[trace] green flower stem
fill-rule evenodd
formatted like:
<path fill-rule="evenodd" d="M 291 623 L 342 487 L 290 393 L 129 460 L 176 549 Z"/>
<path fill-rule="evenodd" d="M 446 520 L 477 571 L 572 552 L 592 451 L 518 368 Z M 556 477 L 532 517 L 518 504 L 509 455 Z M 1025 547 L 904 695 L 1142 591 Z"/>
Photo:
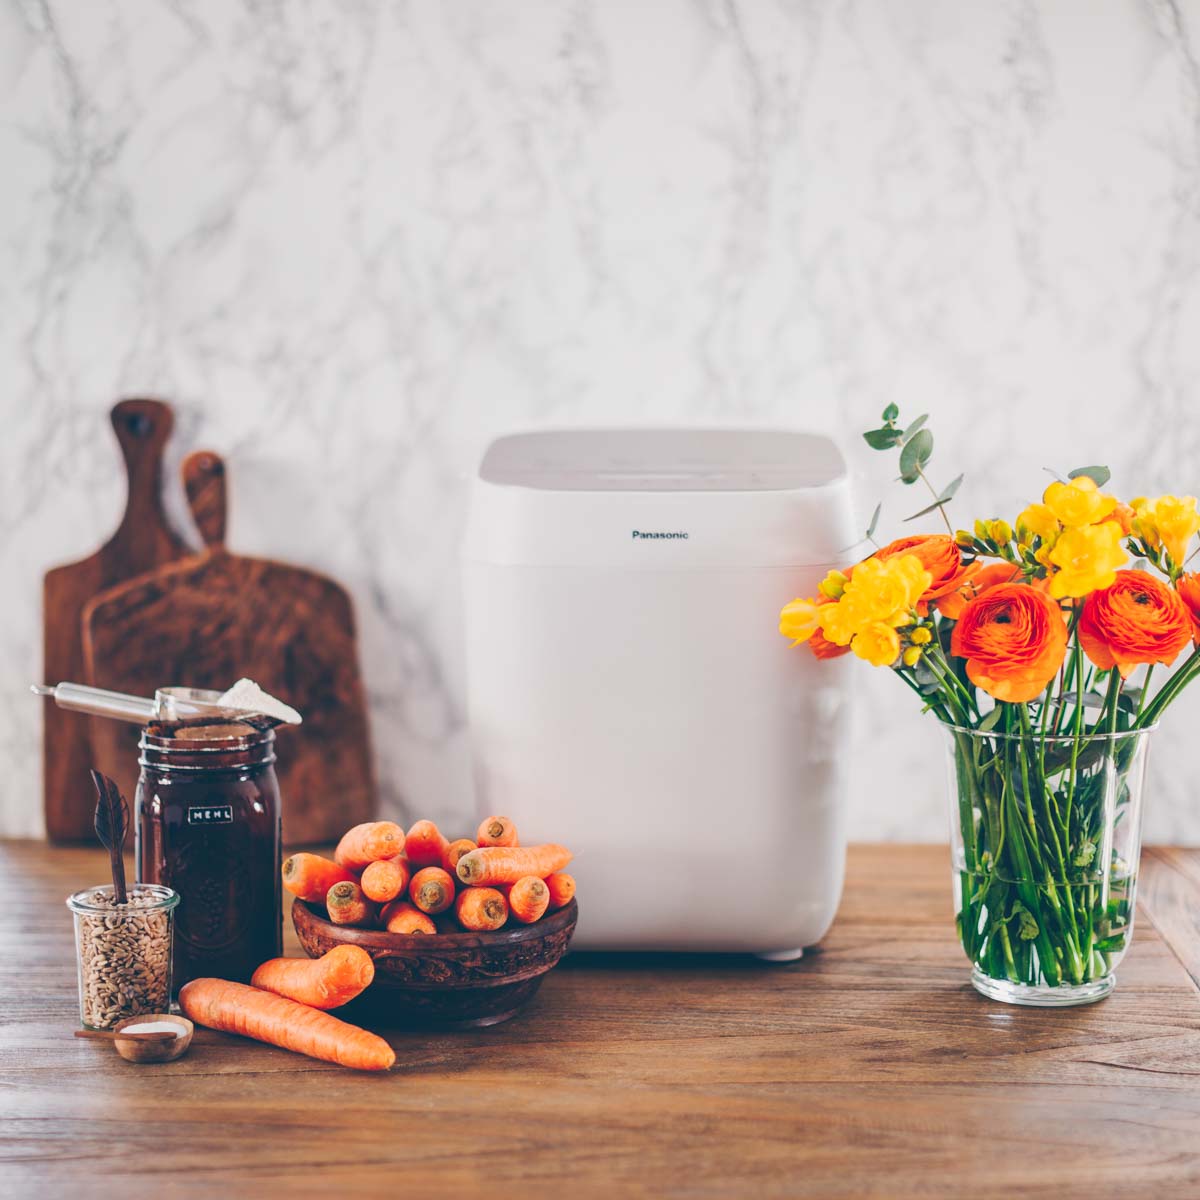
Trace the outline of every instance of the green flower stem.
<path fill-rule="evenodd" d="M 1137 729 L 1143 729 L 1153 724 L 1171 702 L 1200 672 L 1200 645 L 1187 660 L 1163 686 L 1155 698 L 1136 720 L 1133 727 Z"/>
<path fill-rule="evenodd" d="M 978 711 L 974 697 L 965 688 L 943 656 L 940 647 L 935 648 L 936 643 L 931 643 L 924 656 L 927 664 L 942 686 L 948 697 L 953 699 L 961 716 L 960 725 L 971 726 L 970 711 L 973 708 L 977 717 Z"/>
<path fill-rule="evenodd" d="M 1025 835 L 1016 802 L 1015 790 L 1010 785 L 1007 771 L 1002 794 L 1010 806 L 1010 820 L 1009 827 L 1012 834 L 1008 844 L 1012 847 L 1015 864 L 1016 889 L 1024 906 L 1037 922 L 1038 930 L 1035 940 L 1038 948 L 1039 964 L 1042 973 L 1051 986 L 1056 986 L 1062 981 L 1057 959 L 1051 946 L 1044 919 L 1037 919 L 1042 916 L 1041 909 L 1032 881 L 1034 874 L 1025 844 Z"/>
<path fill-rule="evenodd" d="M 1001 923 L 998 931 L 1003 953 L 1007 976 L 1012 981 L 1017 982 L 1020 978 L 1014 961 L 1012 947 L 1006 924 Z"/>
<path fill-rule="evenodd" d="M 1017 708 L 1023 737 L 1019 740 L 1013 738 L 1014 756 L 1018 762 L 1024 798 L 1032 861 L 1037 860 L 1046 896 L 1054 915 L 1066 953 L 1067 964 L 1074 982 L 1082 982 L 1083 969 L 1078 946 L 1078 933 L 1068 887 L 1065 911 L 1059 897 L 1055 878 L 1065 883 L 1067 875 L 1066 866 L 1048 805 L 1045 806 L 1050 841 L 1039 837 L 1034 809 L 1034 798 L 1028 770 L 1028 752 L 1031 747 L 1028 711 L 1026 705 L 1011 705 L 1005 716 L 1011 716 L 1011 708 Z M 1039 925 L 1044 924 L 1044 910 L 1038 906 Z M 1011 719 L 1007 723 L 1011 732 Z"/>
<path fill-rule="evenodd" d="M 1147 665 L 1146 672 L 1142 684 L 1142 688 L 1134 723 L 1136 728 L 1137 723 L 1140 719 L 1146 704 L 1146 700 L 1149 693 L 1150 683 L 1155 666 L 1154 662 Z"/>
<path fill-rule="evenodd" d="M 1074 716 L 1074 741 L 1072 749 L 1070 781 L 1065 802 L 1065 823 L 1069 845 L 1070 837 L 1072 808 L 1078 775 L 1078 759 L 1083 716 L 1083 693 L 1082 648 L 1078 636 L 1074 636 L 1072 654 L 1075 677 L 1077 682 L 1076 705 Z"/>

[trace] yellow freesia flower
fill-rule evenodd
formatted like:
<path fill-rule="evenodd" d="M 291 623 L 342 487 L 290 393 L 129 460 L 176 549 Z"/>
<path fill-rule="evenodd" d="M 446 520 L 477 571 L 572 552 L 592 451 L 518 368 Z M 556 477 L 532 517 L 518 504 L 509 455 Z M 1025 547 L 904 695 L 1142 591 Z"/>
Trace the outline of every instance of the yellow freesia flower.
<path fill-rule="evenodd" d="M 1152 501 L 1141 498 L 1135 502 L 1137 528 L 1152 547 L 1163 545 L 1177 566 L 1182 566 L 1187 557 L 1187 544 L 1200 529 L 1200 515 L 1197 511 L 1197 499 L 1192 496 L 1163 495 Z"/>
<path fill-rule="evenodd" d="M 792 640 L 794 644 L 800 644 L 807 641 L 818 628 L 817 614 L 819 606 L 814 600 L 797 598 L 784 607 L 780 614 L 779 630 L 782 635 Z"/>
<path fill-rule="evenodd" d="M 1080 597 L 1112 585 L 1116 577 L 1116 570 L 1129 559 L 1121 544 L 1123 535 L 1119 522 L 1107 521 L 1097 525 L 1067 528 L 1058 539 L 1048 557 L 1049 563 L 1059 569 L 1050 579 L 1050 595 L 1055 598 Z"/>
<path fill-rule="evenodd" d="M 850 644 L 853 652 L 859 657 L 876 666 L 886 667 L 892 665 L 900 655 L 900 639 L 894 627 L 882 621 L 876 621 L 867 624 L 854 636 Z"/>
<path fill-rule="evenodd" d="M 818 590 L 821 594 L 830 599 L 839 599 L 844 592 L 848 577 L 838 569 L 829 571 L 818 586 Z"/>
<path fill-rule="evenodd" d="M 1065 526 L 1076 527 L 1091 525 L 1099 522 L 1112 513 L 1117 503 L 1116 498 L 1100 492 L 1094 480 L 1086 476 L 1081 476 L 1065 483 L 1057 481 L 1051 483 L 1044 493 L 1043 501 L 1055 518 Z"/>
<path fill-rule="evenodd" d="M 923 652 L 921 646 L 915 645 L 909 647 L 903 652 L 902 659 L 904 665 L 908 667 L 914 667 L 920 659 Z"/>
<path fill-rule="evenodd" d="M 869 618 L 864 615 L 861 606 L 843 596 L 840 601 L 822 606 L 818 618 L 819 627 L 827 640 L 839 646 L 849 646 L 855 635 L 869 622 Z"/>
<path fill-rule="evenodd" d="M 841 646 L 850 645 L 857 634 L 871 624 L 881 622 L 893 627 L 910 621 L 917 602 L 932 583 L 932 577 L 915 555 L 906 554 L 887 559 L 867 559 L 855 567 L 840 599 L 834 604 L 821 605 L 818 617 L 820 628 L 827 639 Z"/>
<path fill-rule="evenodd" d="M 1057 535 L 1061 528 L 1059 520 L 1051 509 L 1045 503 L 1033 503 L 1026 507 L 1017 518 L 1018 528 L 1023 528 L 1044 541 L 1050 541 Z"/>

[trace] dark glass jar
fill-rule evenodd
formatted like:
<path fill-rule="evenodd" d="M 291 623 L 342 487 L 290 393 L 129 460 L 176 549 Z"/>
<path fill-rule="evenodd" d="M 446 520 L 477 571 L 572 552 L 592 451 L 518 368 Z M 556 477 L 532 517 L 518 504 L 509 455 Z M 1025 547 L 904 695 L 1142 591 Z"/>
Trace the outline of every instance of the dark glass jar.
<path fill-rule="evenodd" d="M 194 978 L 212 976 L 246 983 L 259 963 L 281 954 L 280 797 L 275 771 L 274 732 L 227 724 L 151 724 L 144 729 L 140 743 L 140 774 L 134 807 L 138 882 L 161 884 L 180 893 L 175 919 L 173 989 Z"/>

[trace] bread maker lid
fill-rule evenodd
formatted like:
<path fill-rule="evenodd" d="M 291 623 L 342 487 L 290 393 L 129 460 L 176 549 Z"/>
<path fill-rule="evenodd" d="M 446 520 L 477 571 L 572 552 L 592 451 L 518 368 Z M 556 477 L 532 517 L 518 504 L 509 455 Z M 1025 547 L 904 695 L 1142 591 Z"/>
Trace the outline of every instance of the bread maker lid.
<path fill-rule="evenodd" d="M 846 463 L 834 442 L 823 435 L 784 429 L 621 429 L 544 430 L 500 436 L 485 452 L 474 485 L 464 553 L 466 560 L 505 565 L 592 566 L 662 569 L 760 565 L 838 564 L 848 561 L 856 543 Z"/>

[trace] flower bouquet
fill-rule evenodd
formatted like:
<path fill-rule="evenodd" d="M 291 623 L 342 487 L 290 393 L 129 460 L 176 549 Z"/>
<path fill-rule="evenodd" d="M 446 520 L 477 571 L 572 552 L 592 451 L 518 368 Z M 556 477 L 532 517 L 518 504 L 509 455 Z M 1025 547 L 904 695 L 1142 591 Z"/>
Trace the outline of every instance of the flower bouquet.
<path fill-rule="evenodd" d="M 978 521 L 971 530 L 907 537 L 883 546 L 856 566 L 827 574 L 814 597 L 794 600 L 781 611 L 780 632 L 823 659 L 849 653 L 891 670 L 945 729 L 952 798 L 952 857 L 958 932 L 978 990 L 994 999 L 1034 1005 L 1071 1005 L 1100 999 L 1113 988 L 1115 968 L 1131 938 L 1140 843 L 1141 803 L 1149 734 L 1169 704 L 1200 672 L 1199 648 L 1155 689 L 1152 676 L 1200 641 L 1200 575 L 1186 572 L 1191 544 L 1200 527 L 1195 497 L 1168 496 L 1123 503 L 1105 491 L 1108 469 L 1088 466 L 1056 480 L 1010 524 L 1001 519 Z M 864 435 L 876 450 L 899 449 L 902 481 L 924 483 L 933 443 L 923 418 L 901 430 L 895 405 L 887 407 L 881 427 Z M 961 476 L 914 517 L 946 510 Z"/>

